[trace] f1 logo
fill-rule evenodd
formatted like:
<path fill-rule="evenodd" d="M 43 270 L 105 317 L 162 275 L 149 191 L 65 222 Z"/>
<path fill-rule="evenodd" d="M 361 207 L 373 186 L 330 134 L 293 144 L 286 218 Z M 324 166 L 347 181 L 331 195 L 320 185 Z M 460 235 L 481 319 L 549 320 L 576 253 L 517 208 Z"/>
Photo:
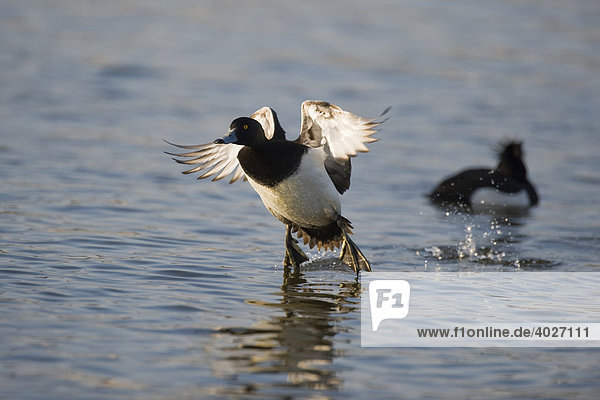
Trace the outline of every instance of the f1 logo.
<path fill-rule="evenodd" d="M 400 319 L 404 318 L 408 315 L 410 295 L 410 286 L 408 282 L 404 280 L 374 280 L 369 283 L 369 295 L 371 315 L 372 330 L 376 332 L 382 320 L 389 319 Z"/>

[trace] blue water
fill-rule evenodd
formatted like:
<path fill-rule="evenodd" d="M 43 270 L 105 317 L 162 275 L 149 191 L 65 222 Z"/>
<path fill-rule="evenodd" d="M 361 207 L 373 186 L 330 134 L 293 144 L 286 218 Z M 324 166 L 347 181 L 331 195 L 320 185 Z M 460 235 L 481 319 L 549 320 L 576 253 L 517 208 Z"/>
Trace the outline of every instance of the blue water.
<path fill-rule="evenodd" d="M 269 215 L 247 183 L 195 181 L 162 152 L 171 150 L 161 139 L 187 144 L 206 143 L 223 134 L 232 119 L 272 105 L 291 138 L 299 129 L 299 104 L 306 99 L 324 99 L 363 116 L 376 116 L 388 105 L 394 106 L 370 153 L 355 158 L 351 190 L 343 196 L 343 213 L 356 226 L 354 237 L 377 271 L 596 271 L 600 266 L 599 176 L 600 122 L 600 4 L 596 1 L 328 1 L 277 2 L 139 1 L 0 1 L 0 399 L 354 398 L 595 398 L 600 380 L 597 350 L 485 349 L 360 349 L 360 288 L 349 268 L 336 262 L 332 253 L 308 252 L 314 261 L 292 275 L 282 269 L 284 227 Z M 526 213 L 445 214 L 422 197 L 443 177 L 466 166 L 494 165 L 493 145 L 505 138 L 523 139 L 530 178 L 538 188 L 542 203 Z"/>

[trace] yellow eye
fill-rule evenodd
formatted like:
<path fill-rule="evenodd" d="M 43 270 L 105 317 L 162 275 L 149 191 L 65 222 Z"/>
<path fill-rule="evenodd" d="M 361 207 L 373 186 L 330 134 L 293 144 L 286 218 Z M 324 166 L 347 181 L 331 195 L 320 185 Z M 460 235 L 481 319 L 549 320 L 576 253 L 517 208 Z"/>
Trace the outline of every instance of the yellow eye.
<path fill-rule="evenodd" d="M 245 130 L 248 129 L 248 125 L 243 125 L 243 129 Z"/>

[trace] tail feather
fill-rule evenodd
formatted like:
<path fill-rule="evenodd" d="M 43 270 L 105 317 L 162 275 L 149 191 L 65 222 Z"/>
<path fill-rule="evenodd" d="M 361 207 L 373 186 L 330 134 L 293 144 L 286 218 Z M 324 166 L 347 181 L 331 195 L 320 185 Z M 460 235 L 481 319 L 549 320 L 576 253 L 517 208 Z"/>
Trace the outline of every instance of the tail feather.
<path fill-rule="evenodd" d="M 298 238 L 302 240 L 305 245 L 309 245 L 312 250 L 315 246 L 320 250 L 333 250 L 340 247 L 346 234 L 352 234 L 352 226 L 349 220 L 341 216 L 339 216 L 342 222 L 341 224 L 335 221 L 328 225 L 319 227 L 304 227 L 291 223 L 292 227 L 291 233 L 296 233 Z"/>
<path fill-rule="evenodd" d="M 311 249 L 316 246 L 318 249 L 333 250 L 341 246 L 340 260 L 350 265 L 358 275 L 360 270 L 371 271 L 370 263 L 360 249 L 349 237 L 352 233 L 352 226 L 349 220 L 339 215 L 337 220 L 326 226 L 318 227 L 303 227 L 290 223 L 290 232 L 296 234 L 298 238 L 302 240 L 305 245 L 309 245 Z"/>

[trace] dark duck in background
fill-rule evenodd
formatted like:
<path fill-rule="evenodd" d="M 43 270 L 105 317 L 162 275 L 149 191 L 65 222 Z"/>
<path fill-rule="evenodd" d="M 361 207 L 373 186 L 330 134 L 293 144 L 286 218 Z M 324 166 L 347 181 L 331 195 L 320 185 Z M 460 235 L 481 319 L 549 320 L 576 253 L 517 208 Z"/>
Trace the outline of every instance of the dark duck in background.
<path fill-rule="evenodd" d="M 456 206 L 469 208 L 478 207 L 527 207 L 537 205 L 539 201 L 538 193 L 532 183 L 528 180 L 526 167 L 523 160 L 522 142 L 510 141 L 508 142 L 500 143 L 498 151 L 499 162 L 496 168 L 488 168 L 466 169 L 442 181 L 428 196 L 432 202 L 443 207 Z"/>

